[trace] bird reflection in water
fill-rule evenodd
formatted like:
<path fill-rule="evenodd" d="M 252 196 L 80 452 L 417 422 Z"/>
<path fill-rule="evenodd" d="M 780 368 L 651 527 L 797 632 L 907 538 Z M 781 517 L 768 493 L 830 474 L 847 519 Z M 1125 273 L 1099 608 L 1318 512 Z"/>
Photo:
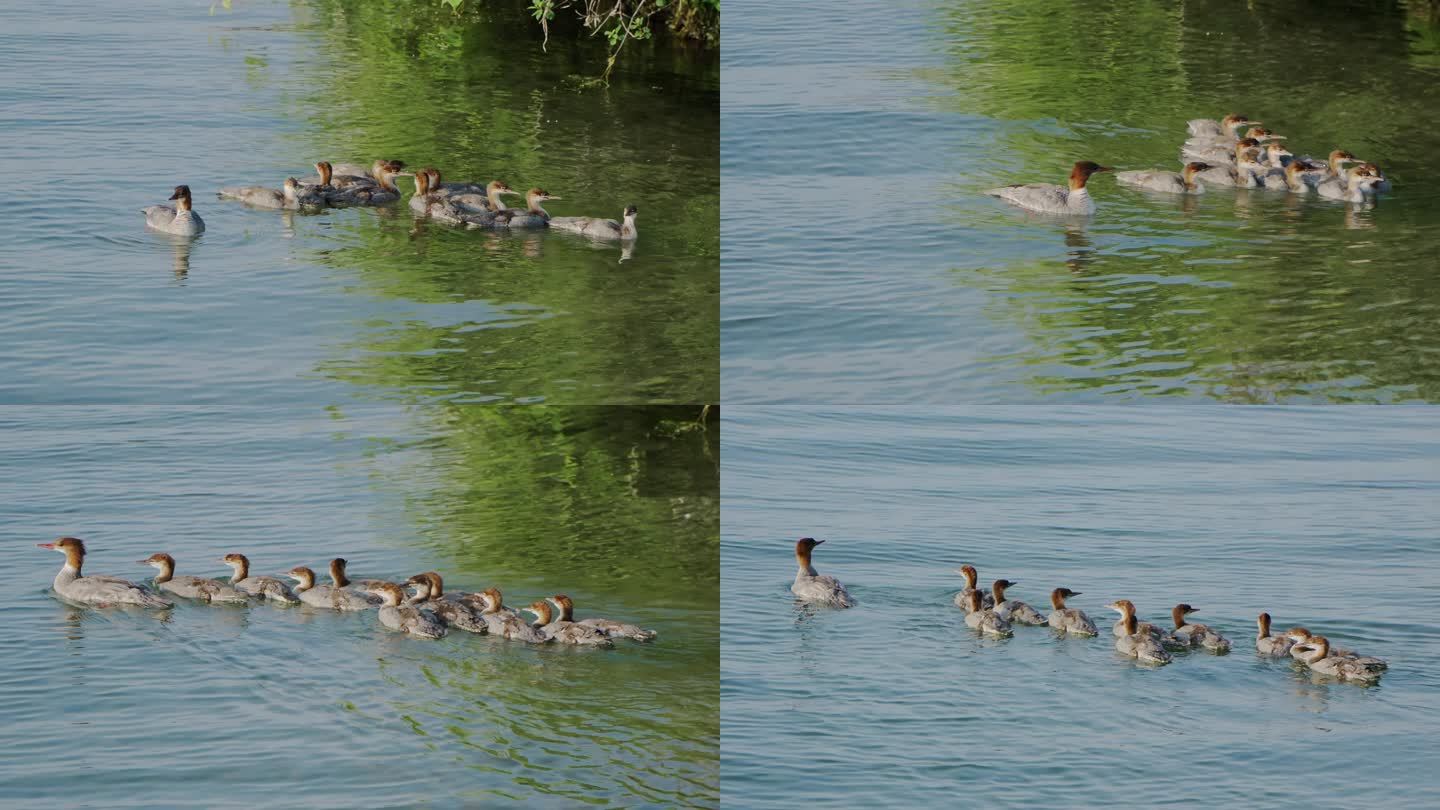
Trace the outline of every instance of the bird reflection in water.
<path fill-rule="evenodd" d="M 1095 251 L 1093 243 L 1086 233 L 1082 224 L 1067 224 L 1065 228 L 1065 243 L 1067 250 L 1065 263 L 1068 270 L 1075 275 L 1087 276 L 1089 267 L 1095 260 Z"/>

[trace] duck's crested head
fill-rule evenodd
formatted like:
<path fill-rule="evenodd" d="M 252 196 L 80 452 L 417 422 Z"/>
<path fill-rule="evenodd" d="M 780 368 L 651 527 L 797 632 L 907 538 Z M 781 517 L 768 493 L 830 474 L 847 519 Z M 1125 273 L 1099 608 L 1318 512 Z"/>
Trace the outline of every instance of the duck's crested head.
<path fill-rule="evenodd" d="M 1232 128 L 1243 125 L 1258 125 L 1262 123 L 1258 121 L 1251 121 L 1246 115 L 1237 113 L 1231 113 L 1222 120 L 1222 127 L 1227 128 Z"/>
<path fill-rule="evenodd" d="M 538 202 L 550 200 L 557 200 L 561 198 L 539 187 L 534 187 L 528 191 L 526 195 L 527 199 L 533 202 Z"/>
<path fill-rule="evenodd" d="M 414 177 L 416 189 L 415 193 L 422 196 L 428 194 L 432 185 L 432 177 L 429 172 L 433 170 L 426 169 L 415 173 Z M 438 182 L 434 184 L 438 187 Z"/>
<path fill-rule="evenodd" d="M 487 185 L 487 192 L 491 193 L 508 194 L 515 194 L 516 192 L 503 181 L 498 179 L 490 181 Z"/>
<path fill-rule="evenodd" d="M 491 587 L 485 589 L 478 594 L 488 610 L 498 610 L 503 604 L 503 597 L 501 591 L 497 588 Z"/>
<path fill-rule="evenodd" d="M 172 195 L 167 199 L 174 200 L 191 200 L 191 191 L 188 185 L 182 185 L 175 186 Z"/>
<path fill-rule="evenodd" d="M 387 605 L 394 606 L 398 606 L 404 598 L 404 592 L 399 584 L 392 582 L 377 582 L 368 589 L 370 593 L 378 595 L 384 600 Z"/>
<path fill-rule="evenodd" d="M 65 536 L 48 543 L 38 543 L 37 547 L 44 548 L 67 553 L 78 553 L 83 555 L 85 551 L 84 543 L 81 539 L 69 536 Z"/>
<path fill-rule="evenodd" d="M 631 204 L 624 209 L 624 218 L 634 218 L 638 213 L 638 206 Z"/>
<path fill-rule="evenodd" d="M 1135 611 L 1135 606 L 1131 600 L 1125 599 L 1118 599 L 1104 606 L 1107 608 L 1123 614 L 1133 614 Z"/>
<path fill-rule="evenodd" d="M 536 618 L 538 624 L 550 624 L 552 616 L 552 609 L 550 603 L 544 599 L 539 599 L 521 610 L 533 614 Z"/>
<path fill-rule="evenodd" d="M 285 575 L 305 585 L 313 583 L 315 576 L 314 571 L 307 566 L 296 566 L 288 571 Z"/>
<path fill-rule="evenodd" d="M 248 559 L 245 555 L 238 553 L 226 553 L 221 559 L 221 561 L 229 565 L 237 565 L 248 564 Z"/>
<path fill-rule="evenodd" d="M 1087 178 L 1095 173 L 1106 172 L 1113 171 L 1112 167 L 1104 166 L 1092 161 L 1078 161 L 1073 164 L 1071 177 L 1083 177 Z"/>
<path fill-rule="evenodd" d="M 803 537 L 796 542 L 796 549 L 797 553 L 809 553 L 816 546 L 825 542 L 825 540 L 817 540 L 812 537 Z"/>
<path fill-rule="evenodd" d="M 138 561 L 139 564 L 143 564 L 158 568 L 169 567 L 173 568 L 174 564 L 174 559 L 170 554 L 161 552 L 153 554 L 145 559 Z"/>

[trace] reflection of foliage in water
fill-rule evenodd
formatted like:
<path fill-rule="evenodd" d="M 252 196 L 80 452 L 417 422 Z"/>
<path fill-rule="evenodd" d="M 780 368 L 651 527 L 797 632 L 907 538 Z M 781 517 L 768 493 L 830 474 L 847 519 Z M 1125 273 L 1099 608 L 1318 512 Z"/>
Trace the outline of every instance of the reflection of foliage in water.
<path fill-rule="evenodd" d="M 604 593 L 607 599 L 643 606 L 657 600 L 696 609 L 714 608 L 718 584 L 718 490 L 717 409 L 711 408 L 701 422 L 701 406 L 521 406 L 439 403 L 426 406 L 421 419 L 434 433 L 422 446 L 425 454 L 419 466 L 399 465 L 392 470 L 397 488 L 411 492 L 409 506 L 422 527 L 421 534 L 442 554 L 455 557 L 453 569 L 502 582 L 564 582 L 581 593 Z M 416 477 L 434 476 L 417 487 Z"/>
<path fill-rule="evenodd" d="M 418 672 L 404 665 L 390 673 L 405 697 L 394 706 L 417 733 L 486 774 L 478 791 L 519 801 L 515 788 L 576 800 L 636 802 L 712 806 L 718 801 L 719 521 L 718 409 L 695 406 L 516 406 L 428 402 L 419 413 L 423 437 L 404 446 L 377 442 L 369 466 L 385 490 L 407 493 L 405 507 L 418 525 L 419 543 L 432 549 L 452 588 L 498 585 L 513 608 L 562 589 L 576 600 L 577 613 L 624 618 L 660 632 L 654 644 L 621 643 L 614 651 L 538 648 L 487 638 L 463 638 L 462 653 L 433 654 Z M 566 740 L 556 748 L 539 743 L 536 732 Z M 604 769 L 591 780 L 576 779 L 594 765 Z"/>
<path fill-rule="evenodd" d="M 1319 155 L 1339 145 L 1383 163 L 1398 185 L 1377 212 L 1259 192 L 1207 194 L 1203 200 L 1143 199 L 1141 215 L 1160 220 L 1119 235 L 1103 215 L 1084 227 L 1099 246 L 1064 251 L 1063 265 L 1048 260 L 1007 267 L 1000 273 L 961 267 L 1000 292 L 993 307 L 1004 320 L 1021 320 L 1035 347 L 1023 356 L 997 359 L 1020 363 L 1026 379 L 1041 388 L 1148 394 L 1201 393 L 1239 401 L 1440 399 L 1440 367 L 1420 348 L 1440 346 L 1440 308 L 1424 232 L 1437 219 L 1436 204 L 1422 189 L 1440 180 L 1432 161 L 1440 126 L 1440 88 L 1413 33 L 1417 17 L 1396 4 L 1319 9 L 1285 2 L 1191 3 L 1173 7 L 1140 2 L 1067 4 L 1039 7 L 1010 0 L 984 0 L 948 11 L 949 67 L 934 77 L 957 91 L 939 102 L 967 112 L 1027 124 L 1006 129 L 1007 149 L 1026 165 L 994 167 L 998 175 L 1038 174 L 1082 157 L 1129 167 L 1174 165 L 1185 119 L 1241 111 L 1293 136 L 1292 145 Z M 1139 197 L 1126 191 L 1108 203 L 1112 216 Z M 1056 225 L 1056 246 L 1076 238 Z"/>
<path fill-rule="evenodd" d="M 394 2 L 315 0 L 315 27 L 334 69 L 327 89 L 304 105 L 316 151 L 342 161 L 384 155 L 441 168 L 449 178 L 501 178 L 518 188 L 540 185 L 566 199 L 550 206 L 553 213 L 617 215 L 627 202 L 641 207 L 641 237 L 630 260 L 620 263 L 621 249 L 562 234 L 494 234 L 414 225 L 407 210 L 354 220 L 352 237 L 317 255 L 317 260 L 360 275 L 364 287 L 382 297 L 452 307 L 479 300 L 477 317 L 444 323 L 455 310 L 438 307 L 401 322 L 376 322 L 350 355 L 327 364 L 324 372 L 401 394 L 443 392 L 507 399 L 588 402 L 701 402 L 718 400 L 718 75 L 711 60 L 654 46 L 619 69 L 609 90 L 577 92 L 565 84 L 592 45 L 578 42 L 543 55 L 530 47 L 524 16 L 456 17 L 439 9 L 402 11 Z"/>

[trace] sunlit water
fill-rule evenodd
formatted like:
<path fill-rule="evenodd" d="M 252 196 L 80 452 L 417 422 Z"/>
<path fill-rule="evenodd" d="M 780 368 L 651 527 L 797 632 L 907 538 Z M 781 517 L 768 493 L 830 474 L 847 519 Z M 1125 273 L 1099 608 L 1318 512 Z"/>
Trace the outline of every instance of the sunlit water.
<path fill-rule="evenodd" d="M 584 403 L 717 402 L 718 186 L 718 73 L 701 54 L 635 51 L 607 89 L 580 89 L 583 73 L 597 69 L 595 48 L 553 44 L 542 54 L 533 22 L 519 13 L 466 25 L 441 7 L 318 0 L 308 3 L 240 3 L 230 12 L 200 3 L 95 8 L 91 3 L 21 4 L 6 8 L 0 40 L 12 185 L 0 230 L 8 249 L 0 290 L 0 384 L 7 401 L 310 402 L 345 397 Z M 640 236 L 631 253 L 570 234 L 468 232 L 416 222 L 405 203 L 385 210 L 331 210 L 315 217 L 252 209 L 214 197 L 221 185 L 279 185 L 287 175 L 305 176 L 315 160 L 367 162 L 377 155 L 440 168 L 450 180 L 501 178 L 519 190 L 538 185 L 566 199 L 549 204 L 553 215 L 617 216 L 628 202 L 640 206 Z M 145 231 L 139 208 L 165 200 L 177 184 L 188 183 L 209 230 L 194 242 Z"/>
<path fill-rule="evenodd" d="M 722 778 L 726 803 L 746 807 L 955 806 L 1323 806 L 1332 799 L 1386 806 L 1432 806 L 1440 801 L 1430 732 L 1440 718 L 1440 647 L 1431 621 L 1440 607 L 1435 527 L 1440 521 L 1440 434 L 1429 411 L 1160 405 L 1144 408 L 1046 407 L 728 409 L 723 428 Z M 1055 638 L 1048 628 L 1018 627 L 1010 640 L 978 638 L 952 604 L 962 562 L 974 563 L 985 581 L 1005 577 L 1019 582 L 1009 595 L 1048 611 L 1048 592 L 1063 585 L 1105 632 L 1100 638 Z M 1144 668 L 1114 652 L 1107 601 L 1128 597 L 1157 622 L 1182 600 L 1235 642 L 1230 655 L 1183 654 L 1169 667 Z M 1391 667 L 1376 686 L 1362 687 L 1318 678 L 1288 661 L 1261 660 L 1254 652 L 1255 616 L 1263 609 L 1284 627 L 1302 623 L 1339 644 L 1389 659 Z M 845 583 L 858 603 L 852 610 L 798 610 L 789 592 L 796 538 L 821 537 L 814 565 Z"/>
<path fill-rule="evenodd" d="M 0 56 L 11 184 L 0 232 L 0 544 L 5 634 L 0 644 L 0 719 L 10 742 L 0 764 L 0 802 L 76 806 L 714 806 L 718 801 L 718 451 L 714 416 L 705 430 L 699 403 L 717 400 L 717 73 L 702 52 L 635 49 L 606 90 L 579 86 L 603 45 L 552 41 L 547 57 L 522 9 L 474 22 L 431 4 L 304 3 L 19 4 L 0 11 Z M 600 651 L 530 648 L 461 634 L 430 644 L 383 631 L 371 615 L 333 615 L 306 609 L 177 607 L 166 613 L 72 609 L 47 592 L 61 557 L 34 547 L 65 533 L 90 542 L 89 571 L 142 579 L 153 572 L 133 561 L 168 550 L 184 573 L 223 576 L 222 553 L 245 552 L 263 574 L 346 556 L 356 576 L 400 578 L 438 568 L 454 590 L 499 585 L 512 606 L 568 591 L 581 612 L 627 618 L 660 631 L 655 643 Z M 452 178 L 500 176 L 516 187 L 540 185 L 567 199 L 553 213 L 615 215 L 630 201 L 641 206 L 641 237 L 631 253 L 566 235 L 460 232 L 416 222 L 405 208 L 293 216 L 215 200 L 222 183 L 277 183 L 319 158 L 359 160 L 378 154 L 441 167 Z M 145 232 L 140 207 L 164 200 L 177 183 L 189 183 L 210 230 L 192 243 Z"/>
<path fill-rule="evenodd" d="M 105 807 L 147 807 L 168 794 L 176 805 L 235 806 L 282 802 L 310 806 L 455 806 L 463 800 L 545 806 L 583 801 L 599 805 L 714 805 L 718 791 L 716 537 L 718 518 L 713 438 L 698 430 L 662 431 L 648 412 L 501 410 L 458 428 L 477 413 L 437 413 L 417 424 L 388 408 L 361 408 L 328 414 L 282 409 L 74 407 L 0 409 L 5 477 L 0 566 L 6 574 L 0 716 L 14 744 L 0 767 L 0 795 L 12 801 L 46 798 Z M 436 643 L 409 639 L 379 627 L 373 613 L 342 615 L 304 607 L 206 607 L 182 602 L 167 612 L 72 608 L 48 593 L 62 557 L 33 546 L 69 532 L 89 541 L 86 571 L 142 579 L 153 571 L 134 562 L 160 550 L 176 556 L 179 573 L 224 576 L 223 553 L 246 552 L 256 573 L 278 574 L 300 563 L 322 570 L 330 557 L 346 556 L 353 576 L 401 579 L 431 568 L 444 572 L 448 588 L 468 591 L 498 584 L 512 606 L 564 590 L 593 615 L 623 616 L 659 632 L 656 642 L 599 650 L 538 648 L 457 632 Z"/>
<path fill-rule="evenodd" d="M 840 402 L 1053 399 L 1097 402 L 1181 394 L 1244 402 L 1440 400 L 1440 284 L 1434 271 L 1434 230 L 1440 222 L 1440 28 L 1421 4 L 1320 10 L 1282 2 L 1154 4 L 1139 2 L 1048 5 L 988 0 L 965 2 L 760 3 L 745 0 L 728 6 L 723 88 L 724 272 L 722 361 L 728 401 Z M 1083 158 L 1122 168 L 1176 168 L 1186 120 L 1234 112 L 1263 120 L 1300 153 L 1322 156 L 1337 146 L 1379 163 L 1396 188 L 1371 209 L 1277 193 L 1217 189 L 1195 198 L 1140 194 L 1101 174 L 1091 185 L 1100 212 L 1086 222 L 1030 216 L 982 193 L 1006 182 L 1064 182 L 1072 162 Z"/>

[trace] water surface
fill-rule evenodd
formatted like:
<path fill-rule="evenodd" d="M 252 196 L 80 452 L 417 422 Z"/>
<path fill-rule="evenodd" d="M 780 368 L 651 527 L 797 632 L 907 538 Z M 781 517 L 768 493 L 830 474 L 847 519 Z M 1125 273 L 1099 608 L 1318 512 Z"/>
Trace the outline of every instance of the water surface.
<path fill-rule="evenodd" d="M 585 41 L 541 52 L 534 22 L 518 13 L 472 21 L 431 5 L 316 0 L 308 3 L 145 4 L 108 8 L 76 3 L 13 6 L 5 12 L 0 57 L 12 79 L 4 91 L 11 156 L 20 165 L 0 232 L 10 249 L 0 284 L 0 336 L 10 348 L 0 359 L 0 394 L 9 402 L 330 402 L 339 397 L 581 403 L 717 402 L 718 169 L 718 70 L 700 52 L 638 49 L 618 68 L 609 89 L 581 86 L 603 46 Z M 377 155 L 438 167 L 451 179 L 501 178 L 519 190 L 538 185 L 565 198 L 551 213 L 615 217 L 628 202 L 639 205 L 641 238 L 631 251 L 562 233 L 460 231 L 416 222 L 407 208 L 332 210 L 313 217 L 252 209 L 213 198 L 223 184 L 278 184 L 319 160 L 367 162 Z M 146 232 L 138 208 L 164 200 L 178 183 L 189 184 L 209 230 L 194 242 Z"/>
<path fill-rule="evenodd" d="M 724 59 L 722 166 L 724 185 L 723 365 L 727 400 L 756 402 L 1007 401 L 1057 397 L 1074 403 L 1184 395 L 1240 402 L 1383 402 L 1440 399 L 1440 285 L 1433 270 L 1434 231 L 1439 220 L 1440 29 L 1423 4 L 1384 3 L 1324 11 L 1273 0 L 1245 4 L 1194 2 L 1163 8 L 1141 2 L 1050 5 L 984 0 L 959 3 L 891 2 L 763 4 L 743 1 L 731 8 Z M 1176 168 L 1186 120 L 1234 112 L 1263 120 L 1303 154 L 1324 155 L 1337 146 L 1378 163 L 1392 176 L 1396 190 L 1370 209 L 1276 193 L 1216 190 L 1195 198 L 1142 194 L 1101 175 L 1092 185 L 1100 213 L 1086 221 L 1035 217 L 983 195 L 986 188 L 1014 182 L 1063 182 L 1073 161 L 1087 159 L 1122 168 Z"/>
<path fill-rule="evenodd" d="M 722 778 L 727 803 L 747 807 L 948 806 L 957 801 L 992 806 L 1309 806 L 1328 795 L 1380 805 L 1429 806 L 1440 800 L 1429 731 L 1440 718 L 1440 645 L 1425 618 L 1440 608 L 1434 528 L 1440 518 L 1440 435 L 1428 410 L 1152 405 L 1148 408 L 1018 407 L 727 409 L 723 437 Z M 1061 585 L 1084 594 L 1071 600 L 1107 630 L 1101 639 L 1055 638 L 1048 628 L 1018 628 L 1009 640 L 978 638 L 952 603 L 965 561 L 976 565 L 983 580 L 1017 580 L 1009 596 L 1048 608 L 1048 591 Z M 1152 620 L 1183 600 L 1236 643 L 1230 655 L 1184 654 L 1168 667 L 1144 668 L 1114 652 L 1106 602 L 1129 597 Z M 1286 628 L 1300 622 L 1336 643 L 1391 660 L 1379 685 L 1363 687 L 1321 679 L 1289 662 L 1259 659 L 1252 648 L 1255 616 L 1264 609 Z M 815 552 L 815 566 L 845 583 L 858 604 L 850 610 L 796 608 L 790 593 L 794 541 L 805 534 L 828 540 Z M 1304 773 L 1319 781 L 1306 788 L 1283 775 Z"/>
<path fill-rule="evenodd" d="M 0 797 L 12 802 L 113 807 L 303 805 L 715 806 L 718 802 L 718 451 L 714 419 L 700 423 L 701 403 L 717 401 L 718 77 L 713 57 L 657 44 L 628 51 L 608 90 L 585 85 L 604 43 L 558 37 L 546 55 L 524 9 L 455 16 L 435 3 L 307 2 L 8 5 L 0 15 L 7 148 L 15 166 L 0 242 L 0 567 L 9 583 L 0 604 L 9 631 L 0 643 L 0 721 L 17 741 L 0 764 Z M 371 616 L 320 615 L 308 609 L 209 609 L 183 603 L 164 615 L 68 608 L 47 592 L 61 558 L 33 546 L 68 533 L 90 542 L 89 571 L 141 578 L 152 572 L 133 562 L 161 550 L 177 556 L 181 573 L 225 575 L 219 556 L 243 551 L 264 574 L 345 555 L 357 577 L 401 577 L 438 568 L 456 590 L 499 585 L 512 606 L 568 591 L 582 608 L 655 627 L 659 640 L 603 652 L 529 648 L 460 635 L 429 644 L 382 631 Z M 319 159 L 361 161 L 378 155 L 438 166 L 452 179 L 500 177 L 517 187 L 542 186 L 567 199 L 553 213 L 616 215 L 627 202 L 641 206 L 641 238 L 630 251 L 561 234 L 466 233 L 415 221 L 406 208 L 291 215 L 214 200 L 221 184 L 279 182 Z M 177 183 L 189 183 L 210 229 L 193 242 L 145 232 L 139 208 L 163 200 Z"/>
<path fill-rule="evenodd" d="M 714 432 L 695 429 L 686 414 L 624 409 L 472 408 L 416 414 L 379 406 L 315 413 L 289 408 L 71 406 L 51 408 L 0 408 L 4 497 L 0 512 L 0 568 L 7 572 L 0 721 L 20 741 L 0 765 L 0 794 L 13 801 L 45 801 L 66 806 L 150 807 L 161 790 L 176 802 L 225 807 L 273 803 L 451 807 L 464 802 L 537 806 L 714 806 L 718 800 L 718 553 L 718 473 Z M 178 573 L 225 576 L 219 557 L 234 550 L 249 555 L 254 573 L 277 574 L 301 563 L 321 571 L 332 556 L 346 556 L 353 576 L 401 579 L 425 570 L 443 571 L 449 589 L 470 591 L 496 584 L 513 607 L 562 591 L 594 615 L 625 617 L 659 631 L 656 642 L 607 650 L 536 647 L 457 632 L 435 643 L 411 639 L 380 628 L 373 613 L 343 615 L 304 607 L 205 607 L 182 601 L 169 611 L 75 609 L 48 592 L 62 558 L 33 545 L 63 534 L 80 535 L 90 547 L 86 571 L 142 579 L 153 572 L 133 562 L 163 550 L 176 556 Z"/>

